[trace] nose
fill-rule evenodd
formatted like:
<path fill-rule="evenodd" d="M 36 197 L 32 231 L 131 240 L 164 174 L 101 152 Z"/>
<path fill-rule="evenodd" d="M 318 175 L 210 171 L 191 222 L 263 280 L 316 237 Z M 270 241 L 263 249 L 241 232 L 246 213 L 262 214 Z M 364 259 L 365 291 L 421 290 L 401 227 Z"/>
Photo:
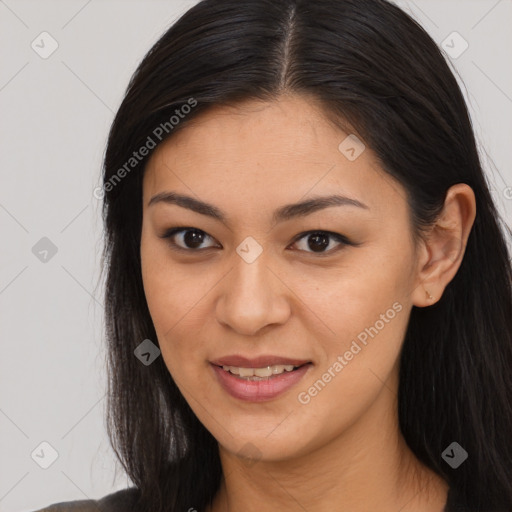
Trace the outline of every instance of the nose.
<path fill-rule="evenodd" d="M 277 271 L 271 268 L 262 253 L 253 263 L 248 263 L 240 258 L 235 263 L 234 267 L 219 284 L 219 296 L 216 305 L 216 313 L 217 319 L 223 326 L 228 327 L 242 335 L 255 335 L 268 326 L 284 324 L 290 315 L 290 302 L 287 297 L 291 292 Z"/>

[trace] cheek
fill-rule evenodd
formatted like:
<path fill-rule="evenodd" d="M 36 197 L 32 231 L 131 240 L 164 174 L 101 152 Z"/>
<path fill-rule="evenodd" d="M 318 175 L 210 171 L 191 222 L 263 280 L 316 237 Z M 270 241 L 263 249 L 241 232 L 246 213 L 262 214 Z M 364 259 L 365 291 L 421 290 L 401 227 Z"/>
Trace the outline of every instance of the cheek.
<path fill-rule="evenodd" d="M 195 309 L 200 302 L 201 296 L 205 294 L 205 287 L 201 287 L 190 272 L 178 272 L 175 266 L 171 265 L 163 250 L 150 244 L 144 244 L 144 239 L 141 243 L 141 269 L 144 291 L 150 314 L 157 336 L 162 356 L 170 372 L 177 375 L 184 372 L 194 361 L 193 357 L 197 352 L 199 336 L 195 336 L 193 330 L 195 326 L 202 325 L 197 320 Z M 181 334 L 185 326 L 187 330 L 186 337 Z"/>
<path fill-rule="evenodd" d="M 314 386 L 311 390 L 313 395 L 320 389 L 322 398 L 311 400 L 316 403 L 310 410 L 317 408 L 318 413 L 329 404 L 337 401 L 337 394 L 344 397 L 344 402 L 348 408 L 364 406 L 365 400 L 371 400 L 386 381 L 398 360 L 408 321 L 410 305 L 407 293 L 409 278 L 407 270 L 412 263 L 407 248 L 401 251 L 378 249 L 360 251 L 329 275 L 318 271 L 314 279 L 302 280 L 301 289 L 296 292 L 306 299 L 307 309 L 314 313 L 315 325 L 304 324 L 310 330 L 309 335 L 317 347 L 320 360 L 314 375 L 300 388 L 307 393 L 308 386 Z"/>
<path fill-rule="evenodd" d="M 317 345 L 322 347 L 320 361 L 311 377 L 304 381 L 294 395 L 298 403 L 296 417 L 308 423 L 308 429 L 323 431 L 327 436 L 336 435 L 364 413 L 382 392 L 394 393 L 392 377 L 399 361 L 400 352 L 408 321 L 409 310 L 397 301 L 390 303 L 394 296 L 384 300 L 376 299 L 370 295 L 357 300 L 345 307 L 339 302 L 338 317 L 332 319 L 330 326 L 335 330 L 335 334 L 329 337 L 316 338 Z"/>
<path fill-rule="evenodd" d="M 408 292 L 410 281 L 411 256 L 406 249 L 399 251 L 384 247 L 375 247 L 362 250 L 354 250 L 334 268 L 317 268 L 311 267 L 303 271 L 303 276 L 287 274 L 287 281 L 293 284 L 293 290 L 303 303 L 302 310 L 312 319 L 311 324 L 315 324 L 316 332 L 332 340 L 346 340 L 378 321 L 381 315 L 390 309 L 390 316 L 394 316 L 393 304 L 399 303 L 404 310 L 409 306 Z M 303 278 L 305 272 L 308 278 Z"/>
<path fill-rule="evenodd" d="M 143 232 L 141 243 L 141 272 L 145 296 L 152 319 L 156 329 L 160 334 L 171 333 L 179 323 L 200 299 L 205 292 L 205 284 L 201 285 L 195 277 L 196 273 L 192 271 L 192 266 L 185 266 L 181 268 L 172 262 L 171 248 L 165 248 L 165 243 L 156 242 Z"/>

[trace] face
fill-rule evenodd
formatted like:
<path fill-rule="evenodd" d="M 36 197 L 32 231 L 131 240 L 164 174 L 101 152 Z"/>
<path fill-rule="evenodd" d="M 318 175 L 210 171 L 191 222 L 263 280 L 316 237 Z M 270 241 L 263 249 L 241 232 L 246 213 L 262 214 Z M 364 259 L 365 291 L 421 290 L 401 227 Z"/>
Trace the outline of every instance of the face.
<path fill-rule="evenodd" d="M 147 165 L 143 183 L 143 221 L 141 237 L 142 273 L 145 293 L 164 362 L 192 410 L 225 450 L 235 454 L 249 446 L 264 460 L 283 460 L 304 454 L 336 439 L 366 414 L 394 377 L 411 307 L 417 265 L 405 190 L 380 169 L 372 150 L 356 145 L 344 132 L 330 124 L 312 99 L 289 95 L 271 103 L 252 101 L 236 107 L 214 107 L 157 148 Z M 236 367 L 264 368 L 256 373 L 272 372 L 272 377 L 242 378 L 219 368 L 223 363 L 242 374 L 252 373 Z M 192 208 L 191 204 L 161 197 L 171 193 L 187 196 L 212 207 Z M 299 207 L 285 206 L 335 195 L 350 199 Z M 260 360 L 229 360 L 230 355 Z M 289 372 L 284 363 L 301 367 Z"/>

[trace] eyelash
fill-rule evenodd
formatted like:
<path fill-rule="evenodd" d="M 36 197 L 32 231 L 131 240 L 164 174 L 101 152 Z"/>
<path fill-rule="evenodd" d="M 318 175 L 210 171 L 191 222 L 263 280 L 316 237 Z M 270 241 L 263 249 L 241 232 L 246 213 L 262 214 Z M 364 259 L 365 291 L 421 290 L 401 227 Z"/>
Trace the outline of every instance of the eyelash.
<path fill-rule="evenodd" d="M 350 245 L 356 245 L 343 235 L 333 232 L 321 230 L 312 230 L 303 232 L 296 236 L 292 244 L 296 243 L 303 238 L 307 237 L 309 235 L 318 234 L 327 235 L 337 242 L 342 244 L 336 248 L 324 252 L 304 251 L 300 251 L 318 256 L 329 255 L 340 250 L 343 246 Z M 211 239 L 214 239 L 205 232 L 199 229 L 191 227 L 178 227 L 174 228 L 171 228 L 164 232 L 164 234 L 160 237 L 167 240 L 172 249 L 192 253 L 196 253 L 210 249 L 214 249 L 216 247 L 209 247 L 201 249 L 184 248 L 176 244 L 172 239 L 177 234 L 181 232 L 193 231 L 204 234 Z"/>

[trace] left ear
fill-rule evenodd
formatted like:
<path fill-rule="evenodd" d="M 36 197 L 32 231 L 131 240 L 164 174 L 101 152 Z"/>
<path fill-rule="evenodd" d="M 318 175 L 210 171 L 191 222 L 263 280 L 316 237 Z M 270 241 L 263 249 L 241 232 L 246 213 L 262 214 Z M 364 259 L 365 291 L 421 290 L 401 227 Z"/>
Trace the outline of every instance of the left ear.
<path fill-rule="evenodd" d="M 474 193 L 471 187 L 466 184 L 459 183 L 450 187 L 446 194 L 444 206 L 435 223 L 420 245 L 418 260 L 417 277 L 415 287 L 412 293 L 412 303 L 419 308 L 431 305 L 438 301 L 442 295 L 446 287 L 458 271 L 464 255 L 468 237 L 474 222 L 476 214 L 476 203 Z"/>

